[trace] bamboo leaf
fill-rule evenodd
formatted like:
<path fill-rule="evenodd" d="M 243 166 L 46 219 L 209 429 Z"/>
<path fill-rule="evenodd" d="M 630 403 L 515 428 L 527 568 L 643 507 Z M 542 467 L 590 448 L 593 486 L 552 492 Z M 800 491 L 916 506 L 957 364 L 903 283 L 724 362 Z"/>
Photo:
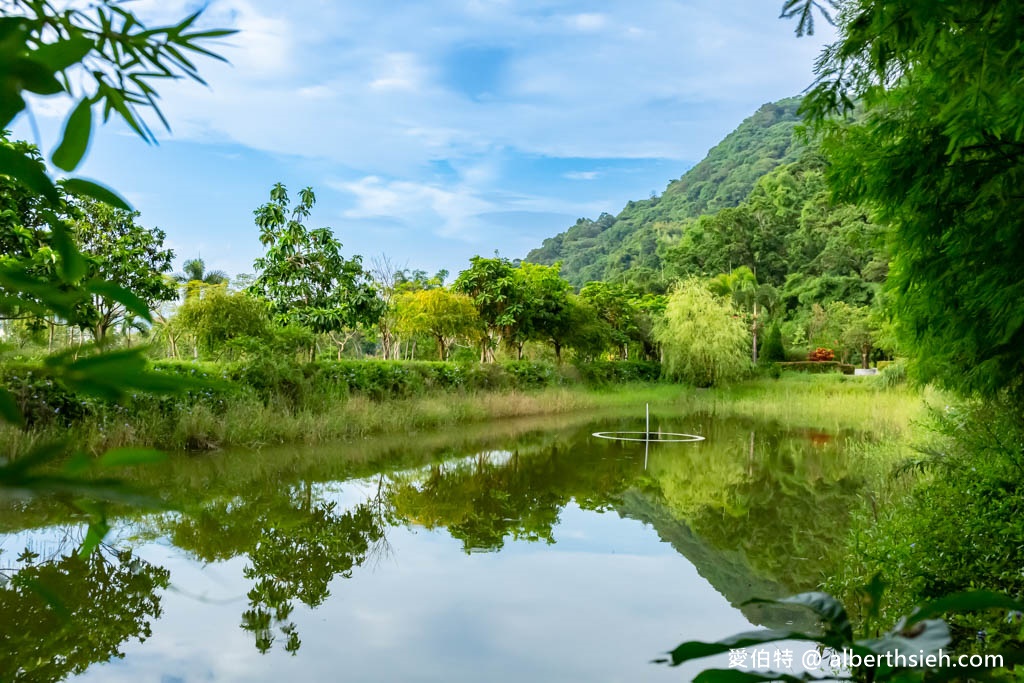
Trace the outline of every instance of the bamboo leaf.
<path fill-rule="evenodd" d="M 87 98 L 83 98 L 70 114 L 66 122 L 61 142 L 52 155 L 52 160 L 55 165 L 65 171 L 73 171 L 80 163 L 88 148 L 92 130 L 92 114 L 91 101 Z"/>

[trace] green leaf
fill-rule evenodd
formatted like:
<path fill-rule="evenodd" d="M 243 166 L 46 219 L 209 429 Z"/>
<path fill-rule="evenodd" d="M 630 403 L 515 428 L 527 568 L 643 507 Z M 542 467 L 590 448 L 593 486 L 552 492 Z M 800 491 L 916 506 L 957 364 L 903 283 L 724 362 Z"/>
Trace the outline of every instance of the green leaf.
<path fill-rule="evenodd" d="M 152 318 L 148 303 L 133 292 L 112 282 L 99 280 L 95 280 L 85 283 L 85 290 L 121 304 L 130 312 L 152 323 Z"/>
<path fill-rule="evenodd" d="M 70 193 L 74 195 L 91 198 L 105 203 L 113 207 L 130 211 L 133 210 L 130 204 L 110 189 L 100 184 L 81 178 L 72 178 L 61 181 L 61 185 Z"/>
<path fill-rule="evenodd" d="M 51 213 L 47 218 L 51 226 L 54 248 L 60 256 L 60 261 L 59 265 L 60 273 L 65 282 L 74 283 L 81 279 L 87 272 L 87 265 L 85 259 L 78 249 L 65 223 Z"/>
<path fill-rule="evenodd" d="M 100 457 L 98 464 L 102 467 L 117 467 L 132 466 L 162 462 L 166 460 L 167 456 L 164 452 L 153 449 L 133 448 L 119 448 L 108 451 Z"/>
<path fill-rule="evenodd" d="M 21 183 L 30 190 L 46 198 L 50 203 L 55 205 L 59 203 L 60 197 L 56 187 L 46 173 L 44 167 L 40 162 L 12 149 L 12 148 L 0 146 L 0 174 L 8 176 Z"/>
<path fill-rule="evenodd" d="M 65 171 L 73 171 L 79 164 L 87 151 L 92 131 L 92 110 L 91 101 L 87 98 L 83 98 L 71 112 L 66 122 L 61 142 L 52 155 L 52 160 L 55 165 Z"/>
<path fill-rule="evenodd" d="M 63 442 L 50 442 L 35 447 L 26 454 L 0 468 L 0 480 L 12 484 L 16 484 L 25 479 L 32 470 L 41 467 L 66 453 L 67 444 Z"/>
<path fill-rule="evenodd" d="M 948 612 L 965 612 L 989 609 L 1003 609 L 1020 611 L 1024 612 L 1024 602 L 999 593 L 988 591 L 969 591 L 948 595 L 925 604 L 907 618 L 904 628 L 908 628 L 922 621 L 940 616 Z"/>
<path fill-rule="evenodd" d="M 839 634 L 847 640 L 853 640 L 853 630 L 847 614 L 842 604 L 829 594 L 821 592 L 809 592 L 777 600 L 761 599 L 753 599 L 744 604 L 773 604 L 783 606 L 795 605 L 809 609 L 821 618 L 832 632 Z"/>
<path fill-rule="evenodd" d="M 42 63 L 55 72 L 63 71 L 82 61 L 95 45 L 93 40 L 83 34 L 79 34 L 67 39 L 40 46 L 32 52 L 35 60 Z"/>
<path fill-rule="evenodd" d="M 7 78 L 15 78 L 22 89 L 41 95 L 51 95 L 64 92 L 64 88 L 54 75 L 54 70 L 33 58 L 23 57 L 5 65 L 4 74 Z"/>
<path fill-rule="evenodd" d="M 727 652 L 731 649 L 744 648 L 754 645 L 787 640 L 810 641 L 840 648 L 847 644 L 835 638 L 824 637 L 820 638 L 800 632 L 787 631 L 773 629 L 741 633 L 713 643 L 694 641 L 683 643 L 670 652 L 672 666 L 676 666 L 690 660 L 702 658 Z"/>
<path fill-rule="evenodd" d="M 52 590 L 44 583 L 34 578 L 19 578 L 21 584 L 35 593 L 59 616 L 66 621 L 70 621 L 72 616 L 60 596 Z"/>
<path fill-rule="evenodd" d="M 926 654 L 936 654 L 941 650 L 948 647 L 951 641 L 949 629 L 946 623 L 941 620 L 934 619 L 919 622 L 911 628 L 902 623 L 893 631 L 881 638 L 862 641 L 857 643 L 874 653 L 883 654 L 890 652 L 903 652 L 922 651 Z"/>
<path fill-rule="evenodd" d="M 24 426 L 24 418 L 12 394 L 5 389 L 0 388 L 0 418 L 4 421 L 20 427 Z"/>

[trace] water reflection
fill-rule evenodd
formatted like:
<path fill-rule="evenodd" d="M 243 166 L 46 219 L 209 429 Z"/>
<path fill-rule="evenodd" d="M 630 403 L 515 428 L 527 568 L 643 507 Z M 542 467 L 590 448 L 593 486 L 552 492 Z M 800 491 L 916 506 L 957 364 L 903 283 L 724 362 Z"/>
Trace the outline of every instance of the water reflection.
<path fill-rule="evenodd" d="M 537 601 L 556 600 L 577 611 L 596 599 L 608 616 L 642 634 L 645 626 L 663 638 L 638 643 L 622 638 L 622 647 L 640 648 L 619 665 L 634 675 L 649 675 L 644 663 L 692 627 L 694 637 L 707 637 L 708 614 L 690 615 L 670 605 L 711 604 L 692 579 L 679 586 L 670 576 L 689 577 L 688 565 L 735 609 L 752 597 L 772 597 L 815 588 L 831 563 L 829 551 L 844 532 L 847 512 L 861 485 L 846 447 L 849 436 L 789 431 L 768 425 L 693 416 L 657 427 L 703 434 L 709 440 L 694 444 L 652 446 L 646 456 L 644 445 L 591 438 L 593 430 L 629 430 L 636 422 L 618 417 L 567 425 L 526 427 L 512 433 L 381 441 L 341 448 L 254 454 L 227 454 L 139 471 L 139 486 L 177 491 L 185 513 L 143 518 L 126 509 L 120 522 L 141 549 L 168 542 L 187 556 L 176 559 L 171 580 L 179 584 L 179 564 L 200 575 L 240 565 L 229 586 L 244 595 L 243 602 L 203 603 L 201 609 L 232 617 L 258 653 L 332 657 L 330 629 L 344 628 L 355 658 L 368 655 L 368 632 L 306 618 L 320 610 L 328 622 L 366 617 L 344 611 L 383 582 L 423 583 L 434 569 L 463 577 L 462 582 L 420 594 L 419 603 L 442 599 L 461 604 L 458 591 L 471 594 L 474 581 L 491 582 L 521 561 L 511 547 L 558 554 L 561 569 L 548 564 L 529 580 L 537 587 L 564 571 L 577 578 L 561 588 L 558 599 L 544 592 L 519 601 L 539 619 L 551 619 L 560 607 Z M 167 571 L 130 555 L 108 553 L 85 561 L 72 556 L 22 568 L 3 593 L 0 619 L 4 651 L 13 653 L 0 675 L 45 659 L 59 662 L 32 675 L 32 680 L 58 680 L 118 655 L 118 646 L 129 639 L 145 640 L 160 612 L 160 592 L 167 584 Z M 630 577 L 637 569 L 597 560 L 633 547 L 644 548 L 636 558 L 650 556 L 650 539 L 670 544 L 678 560 L 662 559 L 657 580 L 589 596 L 587 575 L 611 570 Z M 95 594 L 98 604 L 68 609 L 83 636 L 77 650 L 55 609 L 26 588 L 34 571 L 52 578 L 54 591 L 74 601 Z M 476 614 L 434 605 L 448 615 L 442 625 L 430 622 L 435 640 L 450 632 L 464 639 L 468 624 L 508 607 L 500 594 L 474 594 Z M 55 514 L 44 503 L 0 513 L 3 528 L 31 527 Z M 754 624 L 782 626 L 804 618 L 803 614 L 744 606 L 741 615 Z M 417 606 L 382 597 L 373 608 L 411 626 L 417 624 Z M 454 672 L 451 648 L 469 657 L 469 647 L 445 641 L 432 644 L 441 670 Z M 435 554 L 438 548 L 416 533 L 437 534 L 454 540 L 463 553 Z M 543 642 L 532 655 L 555 666 Z M 464 564 L 479 552 L 490 552 L 488 563 Z M 525 672 L 511 665 L 504 680 L 520 680 Z M 572 652 L 560 652 L 559 668 L 576 661 Z M 392 622 L 390 637 L 397 652 L 401 629 Z M 598 512 L 630 524 L 597 523 Z M 719 619 L 726 635 L 734 618 L 723 612 Z M 22 625 L 21 614 L 34 614 L 32 627 Z M 596 625 L 574 622 L 574 628 L 587 632 Z M 390 583 L 391 596 L 406 590 Z M 31 613 L 20 605 L 38 602 Z M 665 600 L 664 611 L 649 606 Z"/>
<path fill-rule="evenodd" d="M 135 557 L 130 550 L 117 551 L 107 546 L 103 546 L 84 559 L 73 551 L 47 558 L 28 548 L 13 558 L 0 557 L 4 564 L 0 599 L 0 680 L 60 681 L 72 674 L 82 673 L 91 665 L 123 656 L 122 646 L 130 640 L 144 641 L 152 635 L 151 624 L 161 616 L 161 592 L 168 587 L 169 571 Z"/>

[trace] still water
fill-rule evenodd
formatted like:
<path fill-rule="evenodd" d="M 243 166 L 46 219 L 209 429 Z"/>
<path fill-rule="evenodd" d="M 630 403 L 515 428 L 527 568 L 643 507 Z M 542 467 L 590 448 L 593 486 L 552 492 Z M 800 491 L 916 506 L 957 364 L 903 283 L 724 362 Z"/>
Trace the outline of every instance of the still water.
<path fill-rule="evenodd" d="M 162 683 L 205 681 L 688 681 L 702 666 L 671 668 L 649 662 L 684 640 L 720 638 L 756 626 L 806 626 L 804 615 L 742 604 L 753 597 L 776 597 L 815 588 L 829 567 L 861 483 L 848 446 L 855 437 L 698 415 L 684 416 L 653 410 L 652 429 L 705 435 L 704 443 L 649 445 L 595 439 L 592 431 L 643 429 L 642 417 L 609 414 L 541 421 L 514 421 L 399 438 L 382 438 L 334 446 L 183 456 L 132 473 L 134 484 L 174 500 L 180 511 L 145 514 L 131 509 L 112 510 L 112 531 L 103 549 L 84 562 L 74 556 L 84 528 L 58 501 L 5 502 L 0 512 L 0 680 L 152 681 Z M 58 596 L 63 615 L 46 603 L 45 595 Z M 724 658 L 702 664 L 725 666 Z"/>

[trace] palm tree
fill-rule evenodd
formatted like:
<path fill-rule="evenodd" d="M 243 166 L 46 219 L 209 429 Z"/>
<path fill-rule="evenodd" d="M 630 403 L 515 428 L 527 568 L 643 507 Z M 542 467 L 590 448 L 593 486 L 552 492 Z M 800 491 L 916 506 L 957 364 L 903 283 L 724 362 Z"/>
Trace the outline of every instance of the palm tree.
<path fill-rule="evenodd" d="M 752 341 L 752 350 L 751 354 L 752 362 L 756 364 L 758 359 L 759 305 L 771 309 L 777 298 L 777 292 L 771 285 L 759 285 L 753 271 L 748 266 L 741 266 L 727 274 L 720 274 L 710 280 L 708 284 L 709 289 L 718 296 L 732 299 L 735 305 L 749 317 L 751 325 Z"/>
<path fill-rule="evenodd" d="M 173 275 L 175 281 L 184 285 L 183 292 L 185 300 L 198 295 L 204 285 L 218 285 L 225 284 L 230 280 L 224 271 L 218 270 L 206 271 L 204 261 L 200 258 L 186 260 L 183 265 L 183 272 Z"/>

